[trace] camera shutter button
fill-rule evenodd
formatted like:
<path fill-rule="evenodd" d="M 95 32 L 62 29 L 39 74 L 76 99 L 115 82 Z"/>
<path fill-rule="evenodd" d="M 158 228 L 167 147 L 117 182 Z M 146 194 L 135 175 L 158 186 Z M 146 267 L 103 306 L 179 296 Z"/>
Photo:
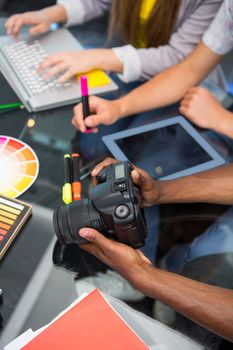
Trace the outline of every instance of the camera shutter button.
<path fill-rule="evenodd" d="M 117 218 L 122 219 L 124 219 L 128 217 L 130 212 L 130 210 L 128 206 L 124 204 L 117 206 L 115 210 L 115 214 Z"/>

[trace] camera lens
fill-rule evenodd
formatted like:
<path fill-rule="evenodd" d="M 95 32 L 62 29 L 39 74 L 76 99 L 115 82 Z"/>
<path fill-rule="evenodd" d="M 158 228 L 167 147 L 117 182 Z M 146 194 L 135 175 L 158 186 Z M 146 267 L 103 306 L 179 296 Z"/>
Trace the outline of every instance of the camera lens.
<path fill-rule="evenodd" d="M 84 227 L 90 227 L 95 229 L 103 233 L 106 231 L 99 213 L 94 207 L 89 199 L 85 199 L 80 201 L 75 201 L 70 204 L 65 206 L 61 206 L 55 209 L 53 219 L 55 232 L 60 243 L 63 244 L 81 244 L 87 241 L 79 236 L 79 230 Z"/>

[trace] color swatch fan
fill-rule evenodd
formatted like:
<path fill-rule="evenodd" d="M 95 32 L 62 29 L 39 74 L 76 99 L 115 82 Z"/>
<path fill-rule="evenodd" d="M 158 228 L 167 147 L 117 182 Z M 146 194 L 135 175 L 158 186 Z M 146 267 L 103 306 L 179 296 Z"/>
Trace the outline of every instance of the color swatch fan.
<path fill-rule="evenodd" d="M 38 159 L 34 151 L 26 144 L 20 140 L 11 137 L 5 136 L 0 135 L 0 194 L 4 195 L 11 198 L 15 198 L 22 194 L 33 184 L 36 179 L 38 175 L 39 168 L 39 164 Z"/>

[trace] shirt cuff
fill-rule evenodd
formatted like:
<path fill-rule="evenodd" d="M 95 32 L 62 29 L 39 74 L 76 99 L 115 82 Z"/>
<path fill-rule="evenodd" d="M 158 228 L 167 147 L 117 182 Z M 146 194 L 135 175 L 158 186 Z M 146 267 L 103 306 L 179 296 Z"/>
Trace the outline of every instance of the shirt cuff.
<path fill-rule="evenodd" d="M 132 82 L 140 79 L 141 75 L 141 64 L 139 56 L 136 49 L 131 45 L 127 45 L 122 47 L 113 48 L 113 51 L 117 57 L 123 65 L 123 73 L 118 75 L 121 80 L 126 83 Z"/>
<path fill-rule="evenodd" d="M 77 2 L 73 0 L 58 0 L 57 3 L 65 8 L 67 15 L 67 19 L 66 26 L 70 26 L 84 23 L 85 9 L 84 5 L 83 5 L 82 1 L 79 1 Z"/>

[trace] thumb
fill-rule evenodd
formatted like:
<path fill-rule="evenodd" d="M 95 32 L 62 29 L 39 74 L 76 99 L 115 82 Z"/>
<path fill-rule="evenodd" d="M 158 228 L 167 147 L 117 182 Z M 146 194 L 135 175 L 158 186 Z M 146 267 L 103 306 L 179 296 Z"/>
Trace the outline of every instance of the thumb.
<path fill-rule="evenodd" d="M 85 125 L 88 127 L 96 127 L 100 124 L 104 124 L 106 117 L 105 119 L 105 114 L 103 113 L 98 113 L 100 114 L 92 115 L 90 116 L 85 119 Z"/>
<path fill-rule="evenodd" d="M 145 177 L 141 173 L 136 170 L 134 170 L 131 172 L 131 176 L 134 183 L 136 185 L 139 187 L 141 187 L 145 186 L 146 182 L 146 181 Z"/>
<path fill-rule="evenodd" d="M 79 231 L 79 235 L 83 238 L 92 243 L 98 247 L 102 250 L 110 249 L 109 248 L 109 244 L 111 244 L 111 241 L 105 237 L 100 233 L 94 229 L 90 228 L 83 228 Z"/>

